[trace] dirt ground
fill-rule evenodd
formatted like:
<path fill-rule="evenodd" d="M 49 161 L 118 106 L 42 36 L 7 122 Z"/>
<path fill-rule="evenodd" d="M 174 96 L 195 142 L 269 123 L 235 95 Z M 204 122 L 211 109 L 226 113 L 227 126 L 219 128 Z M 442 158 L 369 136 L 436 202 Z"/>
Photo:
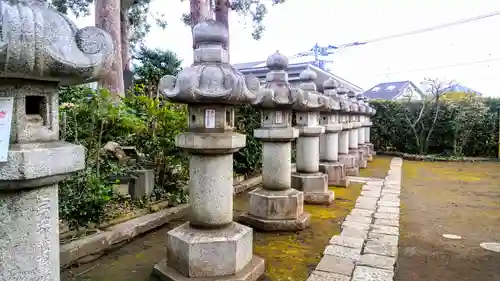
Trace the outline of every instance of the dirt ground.
<path fill-rule="evenodd" d="M 400 240 L 397 268 L 396 281 L 500 281 L 500 254 L 482 249 L 479 245 L 483 242 L 500 242 L 500 163 L 466 163 L 420 162 L 405 161 L 403 165 L 403 185 L 401 197 Z M 462 240 L 451 240 L 443 238 L 442 234 L 452 234 L 462 236 Z"/>

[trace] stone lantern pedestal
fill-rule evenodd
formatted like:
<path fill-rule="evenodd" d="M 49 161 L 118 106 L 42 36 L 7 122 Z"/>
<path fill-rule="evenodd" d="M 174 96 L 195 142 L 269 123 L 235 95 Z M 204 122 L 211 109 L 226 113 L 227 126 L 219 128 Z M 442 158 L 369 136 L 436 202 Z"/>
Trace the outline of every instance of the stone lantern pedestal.
<path fill-rule="evenodd" d="M 298 131 L 291 126 L 292 112 L 291 108 L 297 99 L 298 92 L 288 84 L 288 75 L 285 70 L 288 64 L 288 58 L 277 52 L 268 58 L 266 64 L 270 71 L 266 76 L 266 87 L 260 90 L 257 98 L 254 102 L 255 107 L 261 108 L 261 128 L 254 130 L 254 136 L 262 141 L 262 187 L 250 192 L 250 204 L 248 212 L 240 216 L 240 221 L 255 228 L 266 231 L 294 231 L 307 228 L 311 216 L 303 211 L 304 193 L 291 188 L 291 141 L 298 137 Z"/>
<path fill-rule="evenodd" d="M 365 117 L 364 127 L 365 133 L 365 145 L 367 146 L 368 154 L 368 161 L 372 161 L 373 157 L 373 155 L 376 155 L 373 144 L 370 141 L 370 134 L 371 128 L 373 124 L 370 119 L 375 113 L 375 109 L 374 109 L 366 102 L 368 101 L 367 97 L 364 97 L 363 100 L 367 107 L 367 114 Z"/>
<path fill-rule="evenodd" d="M 246 81 L 243 75 L 230 66 L 227 51 L 222 47 L 228 40 L 227 30 L 219 23 L 212 20 L 199 22 L 193 29 L 194 53 L 194 64 L 182 70 L 177 77 L 166 76 L 161 79 L 159 89 L 167 99 L 175 102 L 188 104 L 188 131 L 179 135 L 176 140 L 176 145 L 190 154 L 189 169 L 190 173 L 189 192 L 190 211 L 189 222 L 182 225 L 168 232 L 166 241 L 167 253 L 166 259 L 155 265 L 153 273 L 162 280 L 257 280 L 264 271 L 264 260 L 252 254 L 253 230 L 233 221 L 233 153 L 244 147 L 246 143 L 246 136 L 232 131 L 234 127 L 234 105 L 251 102 L 254 97 L 252 90 L 258 90 L 258 81 Z"/>
<path fill-rule="evenodd" d="M 292 188 L 303 191 L 304 193 L 304 201 L 308 203 L 327 204 L 331 203 L 334 198 L 333 192 L 328 189 L 328 179 L 327 175 L 319 171 L 320 136 L 325 132 L 325 128 L 319 125 L 320 111 L 328 110 L 328 98 L 320 94 L 316 90 L 316 86 L 314 82 L 317 77 L 315 72 L 309 69 L 307 69 L 300 74 L 301 83 L 300 86 L 302 96 L 294 106 L 296 116 L 297 128 L 299 131 L 299 137 L 296 142 L 296 172 L 292 174 Z"/>
<path fill-rule="evenodd" d="M 350 154 L 356 157 L 357 164 L 359 168 L 367 168 L 367 162 L 365 158 L 364 159 L 364 154 L 363 149 L 359 147 L 359 131 L 362 130 L 362 125 L 360 121 L 360 117 L 362 113 L 362 107 L 357 103 L 356 96 L 352 91 L 348 92 L 348 97 L 351 101 L 350 120 L 353 125 L 352 129 L 349 132 L 349 154 Z M 358 174 L 353 174 L 353 176 L 359 176 L 359 171 Z"/>
<path fill-rule="evenodd" d="M 328 185 L 343 187 L 348 187 L 349 182 L 345 165 L 339 162 L 339 134 L 342 130 L 342 125 L 339 121 L 340 101 L 339 101 L 335 90 L 338 86 L 335 80 L 329 79 L 323 83 L 324 94 L 329 100 L 329 110 L 327 111 L 321 112 L 320 123 L 325 129 L 325 134 L 320 136 L 320 159 L 319 170 L 328 176 Z"/>
<path fill-rule="evenodd" d="M 82 83 L 94 79 L 94 74 L 101 72 L 103 63 L 112 50 L 112 42 L 108 34 L 99 29 L 92 27 L 77 29 L 67 18 L 48 7 L 44 1 L 11 1 L 1 0 L 2 40 L 0 51 L 0 125 L 2 129 L 0 148 L 6 152 L 6 158 L 0 164 L 0 280 L 19 281 L 60 281 L 58 183 L 69 177 L 70 173 L 85 169 L 85 147 L 59 140 L 59 108 L 58 89 L 61 84 L 69 85 Z"/>

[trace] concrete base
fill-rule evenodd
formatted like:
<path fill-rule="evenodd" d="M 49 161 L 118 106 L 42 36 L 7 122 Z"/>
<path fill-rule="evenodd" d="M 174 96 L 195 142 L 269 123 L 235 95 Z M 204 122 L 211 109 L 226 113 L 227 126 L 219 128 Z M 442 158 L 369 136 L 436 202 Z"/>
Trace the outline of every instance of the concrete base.
<path fill-rule="evenodd" d="M 293 219 L 273 220 L 260 218 L 252 215 L 248 213 L 241 215 L 238 220 L 241 223 L 249 225 L 253 227 L 262 231 L 297 231 L 305 229 L 309 225 L 310 219 L 310 214 L 303 212 L 297 219 Z"/>
<path fill-rule="evenodd" d="M 347 176 L 347 171 L 345 165 L 339 162 L 323 162 L 319 164 L 319 169 L 320 171 L 328 176 L 328 185 L 330 186 L 343 187 L 347 187 L 349 184 L 349 180 Z"/>
<path fill-rule="evenodd" d="M 358 160 L 358 164 L 359 168 L 363 168 L 361 169 L 367 168 L 367 158 L 365 156 L 366 153 L 364 148 L 360 148 L 357 150 Z"/>
<path fill-rule="evenodd" d="M 359 176 L 359 167 L 357 163 L 357 155 L 347 154 L 339 154 L 339 162 L 345 165 L 348 177 L 349 176 Z"/>
<path fill-rule="evenodd" d="M 260 276 L 264 273 L 265 269 L 265 264 L 263 259 L 254 255 L 250 261 L 244 268 L 235 274 L 226 276 L 206 277 L 186 277 L 176 270 L 168 266 L 166 259 L 155 265 L 153 269 L 153 275 L 157 277 L 162 281 L 254 281 L 258 280 Z"/>
<path fill-rule="evenodd" d="M 321 204 L 329 204 L 333 201 L 334 197 L 332 192 L 328 189 L 328 176 L 325 174 L 319 172 L 315 173 L 302 173 L 296 172 L 291 175 L 291 184 L 292 188 L 299 190 L 304 192 L 304 202 L 308 203 Z"/>

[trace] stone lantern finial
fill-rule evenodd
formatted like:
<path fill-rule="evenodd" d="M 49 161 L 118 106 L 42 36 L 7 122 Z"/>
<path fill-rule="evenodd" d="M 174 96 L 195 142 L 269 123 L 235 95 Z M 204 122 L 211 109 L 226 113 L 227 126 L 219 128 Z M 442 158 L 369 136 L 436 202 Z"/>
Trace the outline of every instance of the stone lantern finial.
<path fill-rule="evenodd" d="M 297 101 L 298 91 L 296 88 L 292 88 L 288 82 L 288 73 L 285 71 L 288 64 L 288 58 L 277 51 L 266 59 L 266 65 L 270 71 L 266 75 L 266 85 L 258 91 L 257 96 L 253 102 L 254 106 L 265 109 L 291 109 L 292 105 Z"/>
<path fill-rule="evenodd" d="M 222 47 L 228 40 L 228 33 L 222 24 L 213 20 L 206 20 L 197 24 L 193 29 L 193 38 L 196 48 L 193 52 L 194 58 L 194 62 L 192 66 L 184 68 L 177 77 L 168 75 L 163 77 L 160 81 L 159 86 L 159 91 L 168 99 L 174 102 L 190 104 L 211 103 L 234 105 L 248 103 L 252 101 L 255 97 L 255 93 L 258 89 L 258 83 L 254 82 L 256 78 L 247 78 L 229 64 L 229 58 L 228 51 Z"/>

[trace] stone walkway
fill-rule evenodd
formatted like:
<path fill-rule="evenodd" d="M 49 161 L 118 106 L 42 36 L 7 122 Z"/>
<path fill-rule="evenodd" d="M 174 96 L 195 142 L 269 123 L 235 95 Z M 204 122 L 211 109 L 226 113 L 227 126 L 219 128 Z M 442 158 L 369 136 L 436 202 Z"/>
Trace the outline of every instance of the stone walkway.
<path fill-rule="evenodd" d="M 400 199 L 402 158 L 392 158 L 390 168 L 385 180 L 370 178 L 363 187 L 361 194 L 357 199 L 355 207 L 341 225 L 342 231 L 340 235 L 332 237 L 324 252 L 324 256 L 308 279 L 310 281 L 392 281 L 394 274 L 394 266 L 396 262 L 398 252 Z"/>

